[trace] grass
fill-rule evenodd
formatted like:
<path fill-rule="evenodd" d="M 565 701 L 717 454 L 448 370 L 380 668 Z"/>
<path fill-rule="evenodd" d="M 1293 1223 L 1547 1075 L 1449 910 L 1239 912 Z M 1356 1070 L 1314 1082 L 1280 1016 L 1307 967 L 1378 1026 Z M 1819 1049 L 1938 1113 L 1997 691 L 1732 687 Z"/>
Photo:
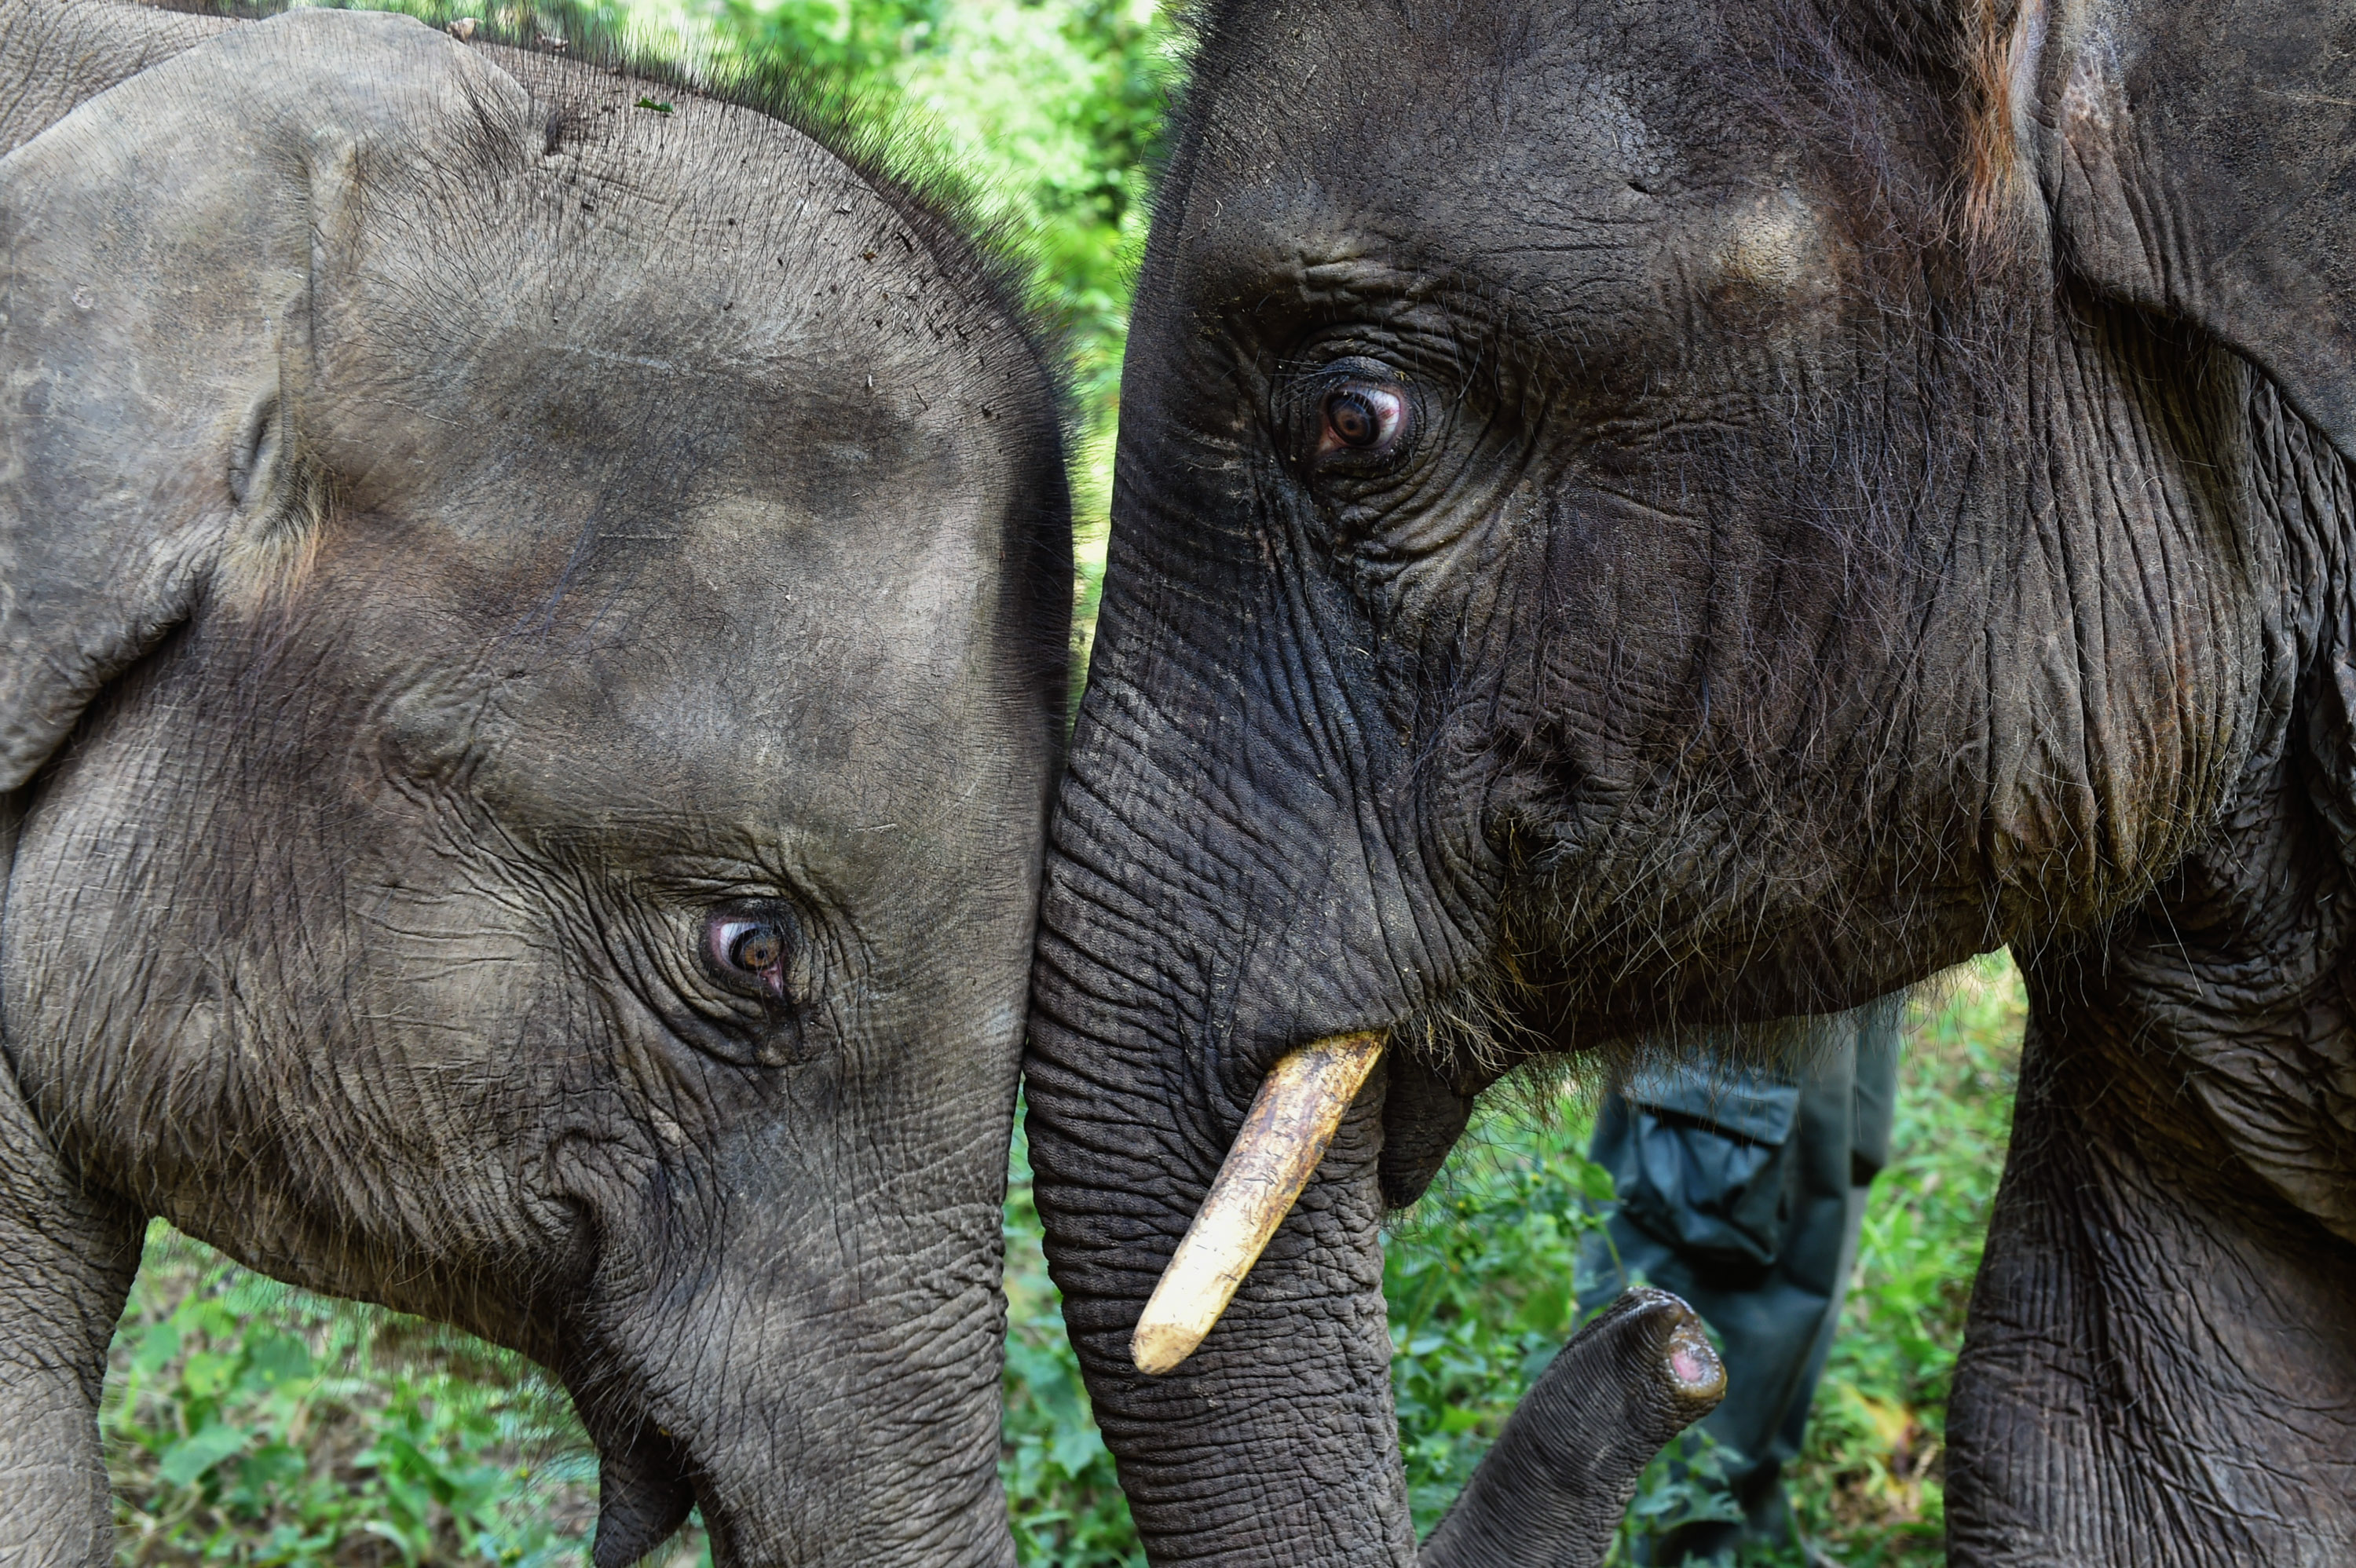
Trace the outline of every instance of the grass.
<path fill-rule="evenodd" d="M 115 1486 L 121 1562 L 144 1564 L 537 1564 L 580 1562 L 594 1517 L 594 1460 L 562 1394 L 530 1364 L 452 1330 L 363 1306 L 325 1300 L 251 1275 L 158 1223 L 114 1346 L 102 1419 Z M 1797 1516 L 1828 1558 L 1861 1568 L 1922 1568 L 1941 1563 L 1944 1408 L 1967 1296 L 2005 1145 L 2024 1004 L 2018 976 L 2001 956 L 1959 970 L 1932 1004 L 1918 1005 L 1902 1064 L 1893 1165 L 1875 1187 L 1853 1286 L 1792 1486 Z M 1427 1528 L 1460 1488 L 1526 1385 L 1575 1325 L 1572 1261 L 1610 1179 L 1586 1160 L 1588 1107 L 1569 1093 L 1535 1108 L 1484 1116 L 1439 1188 L 1386 1238 L 1397 1394 L 1414 1512 Z M 1035 1568 L 1112 1568 L 1143 1562 L 1087 1406 L 1044 1267 L 1021 1143 L 1006 1221 L 1011 1317 L 1003 1472 L 1021 1560 Z M 1668 1528 L 1697 1506 L 1694 1488 L 1656 1464 L 1622 1539 Z M 666 1553 L 677 1568 L 704 1556 L 693 1529 Z"/>
<path fill-rule="evenodd" d="M 102 1424 L 115 1491 L 119 1560 L 126 1563 L 419 1565 L 464 1562 L 524 1565 L 576 1562 L 594 1518 L 595 1464 L 562 1393 L 529 1364 L 455 1330 L 357 1304 L 327 1300 L 248 1273 L 158 1222 L 150 1231 L 139 1279 L 113 1344 Z"/>

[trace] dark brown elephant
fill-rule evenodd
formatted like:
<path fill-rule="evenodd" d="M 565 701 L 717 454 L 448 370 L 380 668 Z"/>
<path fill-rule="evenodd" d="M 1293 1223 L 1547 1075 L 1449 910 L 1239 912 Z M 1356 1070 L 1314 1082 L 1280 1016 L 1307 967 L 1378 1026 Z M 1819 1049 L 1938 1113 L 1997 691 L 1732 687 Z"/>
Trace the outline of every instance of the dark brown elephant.
<path fill-rule="evenodd" d="M 1033 1001 L 1032 1143 L 1053 1260 L 1101 1417 L 1156 1562 L 1355 1564 L 1414 1557 L 1389 1399 L 1377 1225 L 1426 1184 L 1483 1087 L 1528 1057 L 1855 1005 L 2001 944 L 2021 956 L 2034 1002 L 2018 1125 L 1955 1390 L 1947 1499 L 1959 1564 L 2356 1562 L 2356 8 L 2292 3 L 1348 0 L 1312 8 L 1257 1 L 1210 9 L 1143 272 L 1130 349 L 1104 616 L 1054 833 Z M 1139 1313 L 1270 1068 L 1301 1046 L 1366 1031 L 1388 1043 L 1312 1182 L 1199 1352 L 1157 1377 L 1130 1360 Z"/>

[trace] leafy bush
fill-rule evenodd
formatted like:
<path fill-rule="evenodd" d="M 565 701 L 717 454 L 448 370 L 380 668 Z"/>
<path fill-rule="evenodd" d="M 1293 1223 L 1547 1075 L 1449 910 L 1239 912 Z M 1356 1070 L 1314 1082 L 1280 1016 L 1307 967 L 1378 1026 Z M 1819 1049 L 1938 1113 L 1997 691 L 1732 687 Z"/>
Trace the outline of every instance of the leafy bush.
<path fill-rule="evenodd" d="M 594 1517 L 595 1467 L 563 1395 L 526 1362 L 453 1330 L 357 1304 L 327 1301 L 243 1271 L 157 1221 L 150 1231 L 138 1283 L 113 1346 L 101 1429 L 108 1442 L 124 1563 L 419 1565 L 459 1562 L 524 1565 L 575 1561 Z"/>
<path fill-rule="evenodd" d="M 1405 1457 L 1417 1527 L 1428 1531 L 1461 1488 L 1520 1397 L 1575 1328 L 1574 1263 L 1582 1236 L 1601 1224 L 1595 1209 L 1612 1196 L 1610 1174 L 1589 1161 L 1568 1126 L 1530 1127 L 1491 1117 L 1472 1130 L 1440 1184 L 1387 1238 L 1385 1279 L 1395 1350 L 1393 1384 L 1406 1445 Z"/>

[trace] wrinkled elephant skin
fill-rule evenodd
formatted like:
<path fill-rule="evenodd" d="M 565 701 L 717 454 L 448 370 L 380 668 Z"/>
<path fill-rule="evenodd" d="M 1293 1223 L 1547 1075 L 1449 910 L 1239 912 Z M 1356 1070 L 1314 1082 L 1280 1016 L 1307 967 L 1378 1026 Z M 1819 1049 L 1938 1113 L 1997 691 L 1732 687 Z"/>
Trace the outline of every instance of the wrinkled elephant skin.
<path fill-rule="evenodd" d="M 80 0 L 5 0 L 0 17 L 0 809 L 8 844 L 0 968 L 7 1079 L 0 1123 L 0 1560 L 53 1564 L 113 1561 L 93 1402 L 146 1218 L 157 1215 L 276 1277 L 452 1321 L 544 1361 L 567 1382 L 603 1457 L 600 1568 L 640 1557 L 699 1505 L 723 1563 L 1012 1563 L 998 1479 L 1001 1212 L 1044 828 L 1062 720 L 1070 556 L 1055 393 L 1016 317 L 946 220 L 782 121 L 566 59 L 464 43 L 405 17 L 306 10 L 240 27 Z"/>
<path fill-rule="evenodd" d="M 1155 1563 L 1312 1565 L 1415 1559 L 1388 1381 L 1378 1223 L 1429 1182 L 1483 1089 L 1523 1060 L 1847 1008 L 2009 943 L 2033 998 L 2018 1125 L 1956 1381 L 1946 1488 L 1954 1563 L 2126 1565 L 2356 1562 L 2356 1039 L 2349 1019 L 2356 829 L 2356 162 L 2348 5 L 1683 0 L 1337 4 L 1215 4 L 1205 15 L 1131 323 L 1103 617 L 1051 841 L 1034 991 L 1029 1100 L 1038 1201 L 1096 1406 Z M 1270 1067 L 1308 1043 L 1368 1033 L 1388 1043 L 1299 1202 L 1199 1350 L 1159 1378 L 1131 1365 L 1130 1333 Z"/>

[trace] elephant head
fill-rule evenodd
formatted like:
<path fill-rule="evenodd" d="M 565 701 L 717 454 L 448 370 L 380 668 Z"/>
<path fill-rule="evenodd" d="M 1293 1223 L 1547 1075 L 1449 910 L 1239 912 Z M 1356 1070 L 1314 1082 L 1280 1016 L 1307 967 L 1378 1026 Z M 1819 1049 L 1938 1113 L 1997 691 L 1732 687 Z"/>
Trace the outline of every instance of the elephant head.
<path fill-rule="evenodd" d="M 2326 1560 L 2356 1548 L 2344 1459 L 2356 1412 L 2356 1337 L 2337 1329 L 2356 1279 L 2341 848 L 2350 840 L 2349 454 L 2356 452 L 2356 297 L 2346 7 L 1677 0 L 1630 5 L 1349 0 L 1319 8 L 1225 3 L 1207 12 L 1137 295 L 1101 624 L 1052 837 L 1033 997 L 1030 1136 L 1050 1254 L 1104 1425 L 1155 1562 L 1344 1564 L 1414 1557 L 1389 1394 L 1377 1224 L 1427 1184 L 1485 1085 L 1531 1057 L 1858 1004 L 2003 943 L 2027 954 L 2037 1005 L 2022 1127 L 1958 1401 L 1957 1550 L 2008 1561 L 2178 1562 L 2186 1540 L 2241 1560 Z M 1316 1174 L 1191 1360 L 1147 1344 L 1140 1313 L 1266 1083 L 1360 1036 L 1386 1042 L 1364 1093 L 1346 1083 L 1302 1149 L 1259 1139 L 1288 1118 L 1271 1089 L 1226 1168 Z M 2168 1455 L 2231 1451 L 2262 1457 L 2200 1475 Z M 2216 1521 L 2179 1539 L 2188 1494 Z"/>
<path fill-rule="evenodd" d="M 246 27 L 184 28 L 0 161 L 0 784 L 6 807 L 0 1205 L 0 1557 L 112 1560 L 92 1402 L 145 1216 L 159 1216 L 276 1277 L 452 1321 L 546 1362 L 571 1388 L 603 1458 L 598 1563 L 638 1558 L 700 1504 L 722 1563 L 1012 1562 L 998 1482 L 1001 1212 L 1045 812 L 1062 731 L 1069 541 L 1054 380 L 985 266 L 927 203 L 779 120 L 584 64 L 465 44 L 405 17 L 301 10 Z M 6 16 L 0 102 L 19 110 L 93 53 L 58 30 L 158 29 L 154 15 L 47 0 Z"/>

